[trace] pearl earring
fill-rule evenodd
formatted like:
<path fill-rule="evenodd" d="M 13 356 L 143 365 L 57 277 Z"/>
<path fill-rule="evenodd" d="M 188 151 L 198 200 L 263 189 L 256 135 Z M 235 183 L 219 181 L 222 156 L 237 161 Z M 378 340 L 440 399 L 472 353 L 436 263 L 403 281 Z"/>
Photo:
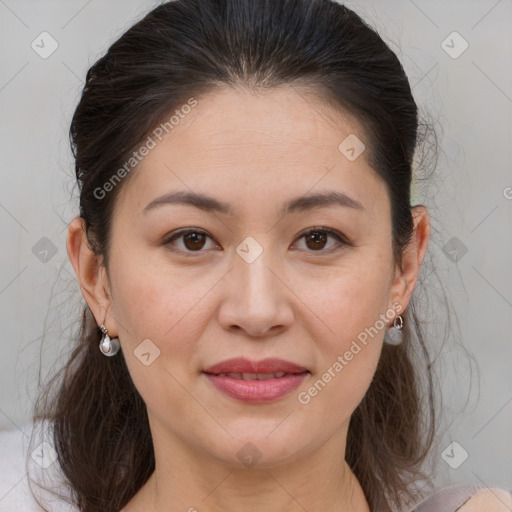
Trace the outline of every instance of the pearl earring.
<path fill-rule="evenodd" d="M 101 332 L 102 330 L 103 335 L 100 341 L 99 346 L 100 351 L 106 356 L 110 357 L 115 355 L 119 351 L 120 347 L 120 343 L 117 337 L 112 338 L 108 335 L 108 331 L 103 324 L 100 327 Z"/>
<path fill-rule="evenodd" d="M 388 329 L 386 333 L 384 338 L 384 342 L 390 345 L 400 345 L 403 340 L 403 334 L 402 330 L 404 326 L 403 316 L 399 315 L 394 318 L 393 325 L 394 328 Z"/>
<path fill-rule="evenodd" d="M 397 315 L 399 316 L 395 317 L 393 324 L 396 329 L 401 330 L 402 330 L 404 323 L 403 319 L 401 315 Z"/>

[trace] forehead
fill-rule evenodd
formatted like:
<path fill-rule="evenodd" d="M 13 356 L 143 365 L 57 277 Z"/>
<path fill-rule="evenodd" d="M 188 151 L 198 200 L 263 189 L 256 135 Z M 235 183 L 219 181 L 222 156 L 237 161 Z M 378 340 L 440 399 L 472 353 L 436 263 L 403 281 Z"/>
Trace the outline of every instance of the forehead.
<path fill-rule="evenodd" d="M 151 199 L 168 191 L 183 190 L 207 192 L 214 190 L 223 195 L 233 191 L 240 202 L 259 200 L 272 196 L 274 192 L 304 194 L 318 186 L 324 189 L 330 186 L 354 196 L 368 194 L 372 187 L 379 185 L 376 175 L 367 162 L 364 151 L 355 161 L 350 161 L 340 150 L 340 144 L 349 137 L 355 137 L 368 146 L 364 133 L 356 119 L 344 112 L 328 106 L 320 98 L 307 89 L 285 86 L 262 93 L 254 93 L 245 89 L 223 88 L 197 98 L 197 105 L 186 114 L 181 115 L 177 124 L 159 140 L 155 138 L 155 145 L 136 167 L 126 194 L 139 212 Z"/>
<path fill-rule="evenodd" d="M 180 121 L 179 126 L 170 133 L 167 138 L 177 138 L 191 146 L 198 145 L 211 149 L 236 151 L 243 148 L 247 145 L 251 147 L 260 143 L 262 147 L 268 146 L 282 146 L 283 152 L 291 145 L 305 144 L 329 151 L 338 147 L 340 139 L 352 134 L 357 134 L 360 139 L 365 137 L 356 118 L 341 109 L 335 109 L 327 104 L 314 90 L 301 86 L 284 85 L 264 92 L 253 92 L 243 88 L 220 88 L 198 99 L 198 104 L 189 116 Z M 186 130 L 187 124 L 193 130 Z"/>

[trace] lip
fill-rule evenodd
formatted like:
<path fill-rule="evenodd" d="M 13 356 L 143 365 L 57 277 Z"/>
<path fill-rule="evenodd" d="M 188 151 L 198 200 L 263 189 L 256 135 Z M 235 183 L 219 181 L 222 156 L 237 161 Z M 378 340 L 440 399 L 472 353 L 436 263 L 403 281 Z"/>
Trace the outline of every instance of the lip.
<path fill-rule="evenodd" d="M 306 372 L 308 369 L 286 360 L 275 358 L 267 358 L 260 361 L 252 361 L 245 358 L 232 358 L 216 364 L 203 370 L 206 374 L 235 373 L 274 373 L 283 372 L 289 374 L 296 374 Z"/>
<path fill-rule="evenodd" d="M 220 391 L 228 396 L 245 402 L 256 403 L 262 403 L 276 400 L 286 395 L 296 389 L 309 374 L 306 370 L 304 373 L 288 374 L 282 377 L 265 380 L 241 380 L 225 376 L 204 373 L 211 383 Z"/>
<path fill-rule="evenodd" d="M 274 358 L 268 358 L 261 361 L 253 361 L 243 358 L 233 358 L 219 363 L 202 371 L 215 388 L 232 398 L 251 403 L 263 403 L 276 400 L 286 395 L 296 389 L 310 373 L 306 368 L 286 360 Z M 262 380 L 243 380 L 220 374 L 229 374 L 232 373 L 286 373 L 281 377 Z"/>

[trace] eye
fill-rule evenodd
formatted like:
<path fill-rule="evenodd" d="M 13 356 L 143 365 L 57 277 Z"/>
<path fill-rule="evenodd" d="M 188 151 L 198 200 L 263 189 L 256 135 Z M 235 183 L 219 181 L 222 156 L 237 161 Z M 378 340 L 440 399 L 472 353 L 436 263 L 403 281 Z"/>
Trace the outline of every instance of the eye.
<path fill-rule="evenodd" d="M 298 239 L 306 239 L 306 247 L 312 252 L 319 252 L 330 253 L 339 249 L 340 247 L 345 245 L 350 246 L 352 245 L 342 234 L 334 230 L 328 228 L 314 227 L 304 232 Z M 325 250 L 324 249 L 329 237 L 335 238 L 338 243 Z"/>
<path fill-rule="evenodd" d="M 179 251 L 188 252 L 202 252 L 206 239 L 213 240 L 207 233 L 206 231 L 196 228 L 189 228 L 178 231 L 168 238 L 161 244 L 168 246 L 177 239 L 182 239 L 185 248 L 178 248 Z"/>
<path fill-rule="evenodd" d="M 313 227 L 302 233 L 298 239 L 306 239 L 306 246 L 309 252 L 319 252 L 330 253 L 336 251 L 342 246 L 352 246 L 348 239 L 338 232 L 329 228 Z M 162 245 L 168 246 L 173 245 L 176 240 L 181 240 L 184 244 L 176 249 L 170 248 L 171 251 L 190 253 L 197 252 L 203 252 L 207 239 L 214 240 L 204 230 L 197 228 L 187 228 L 174 233 L 163 241 Z M 329 237 L 334 238 L 338 243 L 325 250 L 324 250 Z"/>

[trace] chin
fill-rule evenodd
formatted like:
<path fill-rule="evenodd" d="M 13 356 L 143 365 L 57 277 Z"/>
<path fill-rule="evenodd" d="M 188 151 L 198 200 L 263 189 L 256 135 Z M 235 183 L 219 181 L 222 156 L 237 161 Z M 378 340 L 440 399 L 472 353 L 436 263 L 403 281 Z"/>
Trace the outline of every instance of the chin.
<path fill-rule="evenodd" d="M 263 429 L 255 430 L 251 433 L 246 430 L 243 436 L 237 436 L 229 442 L 228 446 L 217 446 L 213 457 L 228 466 L 239 469 L 247 468 L 256 469 L 270 469 L 292 463 L 297 459 L 304 450 L 304 439 L 295 439 L 293 435 L 288 431 L 283 430 L 280 437 L 274 433 L 268 434 L 271 430 Z M 212 447 L 210 444 L 210 451 Z"/>

